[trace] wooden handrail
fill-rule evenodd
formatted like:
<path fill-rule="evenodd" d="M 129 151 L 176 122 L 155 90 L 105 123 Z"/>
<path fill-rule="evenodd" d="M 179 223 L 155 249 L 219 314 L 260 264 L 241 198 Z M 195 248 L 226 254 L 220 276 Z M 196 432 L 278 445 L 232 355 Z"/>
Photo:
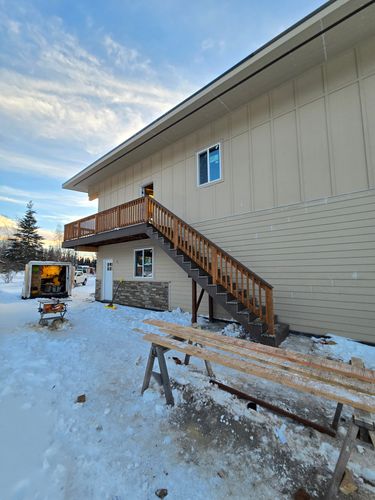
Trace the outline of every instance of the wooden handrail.
<path fill-rule="evenodd" d="M 65 225 L 64 232 L 64 241 L 78 239 L 104 232 L 137 224 L 146 223 L 150 224 L 154 227 L 173 244 L 174 248 L 182 251 L 212 277 L 212 282 L 222 286 L 242 304 L 268 325 L 268 334 L 274 334 L 273 287 L 263 279 L 169 210 L 152 198 L 145 196 Z"/>
<path fill-rule="evenodd" d="M 221 285 L 241 303 L 267 324 L 269 334 L 275 334 L 273 303 L 273 287 L 268 283 L 199 232 L 152 198 L 145 197 L 146 208 L 144 212 L 148 214 L 148 222 L 173 243 L 174 247 L 182 251 L 212 277 L 213 283 Z"/>

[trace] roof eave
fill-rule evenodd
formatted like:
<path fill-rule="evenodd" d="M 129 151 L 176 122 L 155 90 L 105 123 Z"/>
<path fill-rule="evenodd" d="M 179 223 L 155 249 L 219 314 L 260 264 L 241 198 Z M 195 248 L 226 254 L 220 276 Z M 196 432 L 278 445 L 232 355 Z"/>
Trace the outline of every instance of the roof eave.
<path fill-rule="evenodd" d="M 231 84 L 237 80 L 245 73 L 251 73 L 253 68 L 260 67 L 279 54 L 293 46 L 293 40 L 298 38 L 300 44 L 304 39 L 308 40 L 314 30 L 318 30 L 324 18 L 338 12 L 339 8 L 351 4 L 352 11 L 369 3 L 361 0 L 331 0 L 267 43 L 221 75 L 199 90 L 125 141 L 107 153 L 71 178 L 63 184 L 62 188 L 84 192 L 88 192 L 90 182 L 85 182 L 90 176 L 92 184 L 93 176 L 109 162 L 113 163 L 117 157 L 122 156 L 135 149 L 162 132 L 193 113 L 211 100 L 216 98 L 226 88 L 230 88 Z"/>

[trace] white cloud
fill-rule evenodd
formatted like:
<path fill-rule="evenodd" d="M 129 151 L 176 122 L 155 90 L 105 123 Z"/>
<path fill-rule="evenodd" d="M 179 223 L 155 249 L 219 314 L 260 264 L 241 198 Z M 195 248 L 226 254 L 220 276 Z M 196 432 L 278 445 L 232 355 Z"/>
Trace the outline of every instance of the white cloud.
<path fill-rule="evenodd" d="M 0 70 L 0 116 L 19 130 L 35 139 L 70 142 L 91 155 L 98 155 L 122 142 L 141 128 L 152 119 L 166 111 L 187 95 L 191 89 L 185 88 L 180 89 L 168 88 L 158 83 L 155 75 L 151 70 L 151 62 L 133 48 L 123 46 L 108 35 L 104 36 L 103 41 L 109 60 L 102 60 L 83 48 L 77 38 L 63 29 L 61 20 L 54 18 L 50 19 L 34 18 L 30 21 L 17 21 L 3 16 L 0 20 L 0 26 L 5 24 L 15 38 L 12 64 Z M 61 167 L 51 166 L 50 175 L 60 177 Z M 123 69 L 121 73 L 114 74 L 114 65 Z M 16 167 L 19 162 L 14 158 L 11 164 Z M 28 60 L 30 53 L 33 60 Z"/>
<path fill-rule="evenodd" d="M 65 191 L 62 198 L 56 195 L 61 193 L 54 191 L 45 191 L 26 190 L 10 187 L 12 186 L 0 185 L 0 200 L 18 204 L 22 204 L 26 205 L 31 199 L 35 203 L 39 202 L 37 206 L 43 206 L 51 210 L 51 206 L 55 209 L 60 206 L 69 206 L 79 208 L 89 208 L 94 211 L 97 203 L 98 202 L 89 200 L 86 194 Z M 44 218 L 52 218 L 51 215 L 45 215 Z M 60 216 L 57 215 L 52 217 L 57 218 Z"/>
<path fill-rule="evenodd" d="M 129 48 L 115 41 L 109 34 L 104 37 L 103 43 L 106 49 L 108 57 L 113 58 L 114 63 L 119 67 L 123 69 L 129 69 L 132 71 L 138 71 L 140 70 L 149 73 L 151 72 L 151 62 L 147 57 L 143 60 L 141 56 L 137 50 L 133 48 Z"/>
<path fill-rule="evenodd" d="M 61 179 L 62 180 L 67 178 L 67 176 L 72 175 L 79 170 L 79 165 L 69 162 L 63 163 L 65 162 L 50 161 L 25 154 L 21 154 L 8 150 L 0 149 L 0 155 L 1 171 L 32 173 L 49 177 Z"/>
<path fill-rule="evenodd" d="M 204 52 L 210 50 L 217 50 L 221 52 L 225 49 L 227 43 L 223 40 L 215 40 L 211 38 L 206 38 L 208 39 L 204 39 L 201 43 L 201 50 Z"/>
<path fill-rule="evenodd" d="M 79 38 L 68 31 L 57 17 L 46 17 L 31 7 L 29 3 L 20 3 L 9 9 L 0 9 L 0 129 L 0 170 L 5 174 L 0 189 L 0 202 L 12 216 L 22 215 L 29 199 L 34 201 L 39 224 L 51 230 L 56 223 L 66 223 L 97 211 L 97 201 L 90 202 L 85 194 L 60 190 L 60 182 L 72 176 L 100 155 L 119 144 L 188 95 L 193 90 L 174 67 L 163 68 L 169 77 L 168 85 L 161 84 L 149 58 L 134 47 L 126 47 L 111 35 L 103 33 L 101 29 L 96 32 L 91 19 L 87 18 L 87 25 L 98 45 L 89 50 L 83 46 Z M 17 189 L 7 184 L 13 183 L 8 173 L 12 174 L 14 185 L 25 186 L 24 178 L 31 179 L 30 189 Z"/>
<path fill-rule="evenodd" d="M 11 33 L 18 35 L 20 31 L 20 25 L 18 22 L 11 20 L 9 20 L 8 24 L 8 28 Z"/>
<path fill-rule="evenodd" d="M 5 196 L 0 195 L 0 201 L 6 202 L 7 203 L 20 204 L 24 204 L 24 202 L 18 199 L 12 198 Z"/>

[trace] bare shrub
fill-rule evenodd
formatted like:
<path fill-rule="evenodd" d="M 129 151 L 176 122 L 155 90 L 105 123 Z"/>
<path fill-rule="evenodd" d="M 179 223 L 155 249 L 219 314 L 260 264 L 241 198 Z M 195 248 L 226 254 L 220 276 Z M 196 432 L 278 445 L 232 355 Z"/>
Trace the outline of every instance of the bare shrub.
<path fill-rule="evenodd" d="M 15 271 L 14 271 L 10 269 L 7 270 L 1 274 L 2 281 L 7 284 L 12 282 L 15 276 Z"/>

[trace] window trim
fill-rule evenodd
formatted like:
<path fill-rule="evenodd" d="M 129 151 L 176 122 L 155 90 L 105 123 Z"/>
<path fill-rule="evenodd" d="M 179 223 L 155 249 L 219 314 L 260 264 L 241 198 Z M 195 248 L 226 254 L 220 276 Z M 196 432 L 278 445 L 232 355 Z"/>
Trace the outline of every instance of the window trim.
<path fill-rule="evenodd" d="M 139 280 L 137 279 L 144 280 L 149 280 L 154 279 L 154 274 L 155 256 L 154 247 L 146 247 L 144 248 L 138 248 L 134 249 L 133 258 L 133 278 Z M 142 251 L 143 253 L 143 260 L 142 269 L 144 273 L 144 251 L 146 250 L 151 250 L 152 252 L 152 271 L 151 276 L 137 276 L 136 273 L 136 252 Z"/>
<path fill-rule="evenodd" d="M 196 153 L 196 157 L 197 179 L 197 187 L 203 187 L 217 183 L 223 181 L 222 168 L 222 159 L 221 148 L 222 150 L 221 142 L 217 142 L 201 150 Z M 210 174 L 209 161 L 208 164 L 208 181 L 204 183 L 200 184 L 200 169 L 199 158 L 201 153 L 207 153 L 207 157 L 209 160 L 209 150 L 215 146 L 219 146 L 219 167 L 220 177 L 214 180 L 210 180 Z"/>

